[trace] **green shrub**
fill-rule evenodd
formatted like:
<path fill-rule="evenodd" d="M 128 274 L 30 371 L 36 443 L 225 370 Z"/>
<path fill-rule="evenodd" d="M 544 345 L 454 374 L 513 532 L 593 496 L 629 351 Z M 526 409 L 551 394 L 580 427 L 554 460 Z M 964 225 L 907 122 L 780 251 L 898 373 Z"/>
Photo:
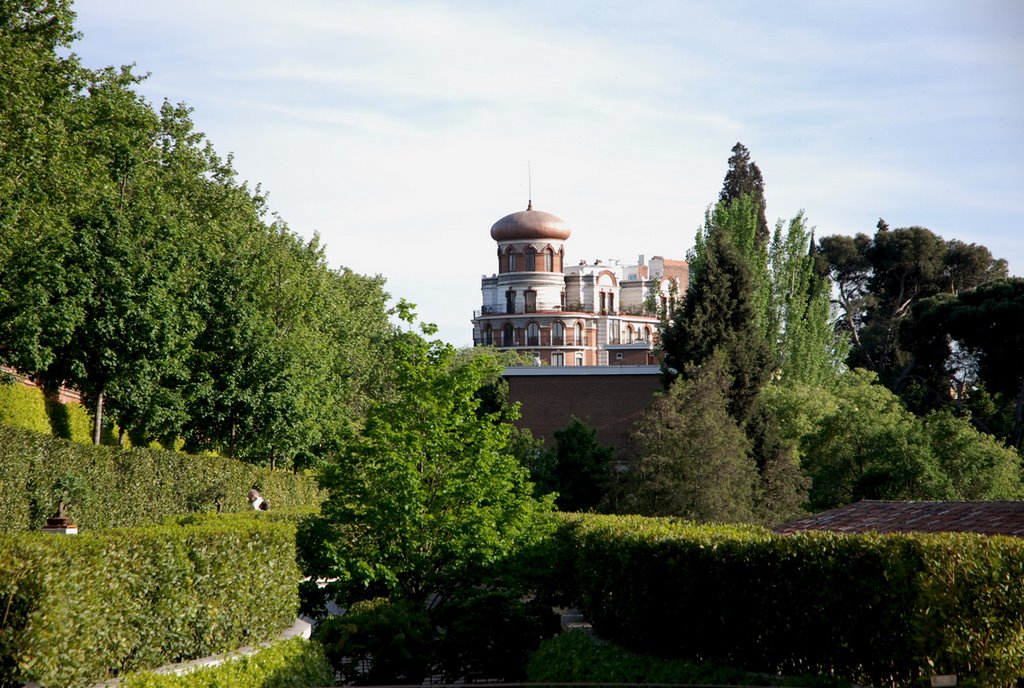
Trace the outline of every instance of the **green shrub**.
<path fill-rule="evenodd" d="M 0 381 L 0 425 L 7 425 L 47 434 L 51 432 L 46 406 L 46 402 L 40 389 L 26 386 L 16 382 L 6 383 Z"/>
<path fill-rule="evenodd" d="M 330 617 L 318 623 L 313 637 L 324 646 L 328 658 L 345 684 L 378 685 L 420 684 L 427 675 L 432 628 L 425 609 L 407 601 L 392 601 L 383 597 L 354 603 L 343 616 Z"/>
<path fill-rule="evenodd" d="M 308 688 L 334 685 L 334 673 L 319 644 L 298 639 L 293 639 L 274 644 L 253 654 L 232 660 L 215 667 L 205 667 L 180 675 L 144 672 L 124 677 L 118 685 L 122 688 Z"/>
<path fill-rule="evenodd" d="M 312 477 L 268 469 L 221 457 L 208 455 L 197 456 L 163 450 L 143 449 L 122 450 L 111 447 L 82 445 L 18 428 L 0 425 L 0 531 L 11 532 L 40 529 L 56 509 L 61 493 L 59 486 L 71 483 L 83 487 L 73 495 L 68 495 L 70 517 L 84 530 L 157 523 L 169 516 L 186 513 L 213 511 L 218 501 L 225 511 L 243 511 L 249 508 L 247 497 L 250 488 L 255 484 L 274 509 L 317 507 L 321 499 L 321 493 Z"/>
<path fill-rule="evenodd" d="M 843 686 L 847 683 L 830 677 L 778 677 L 761 674 L 754 675 L 741 670 L 674 659 L 661 659 L 628 651 L 624 648 L 607 642 L 595 643 L 593 638 L 581 631 L 569 631 L 547 640 L 530 656 L 526 666 L 527 680 L 532 683 L 633 684 L 775 686 Z"/>
<path fill-rule="evenodd" d="M 271 639 L 295 620 L 298 603 L 293 524 L 264 522 L 260 514 L 236 514 L 206 524 L 123 529 L 69 536 L 30 533 L 0 535 L 0 598 L 5 609 L 0 642 L 0 685 L 17 685 L 35 680 L 42 686 L 85 686 L 123 673 L 204 656 Z"/>
<path fill-rule="evenodd" d="M 912 685 L 932 674 L 958 674 L 963 681 L 992 686 L 1011 684 L 1024 673 L 1024 540 L 966 534 L 918 535 L 848 535 L 813 533 L 782 537 L 754 528 L 689 525 L 668 520 L 631 517 L 579 517 L 565 520 L 566 542 L 575 555 L 578 602 L 600 636 L 647 654 L 733 666 L 764 673 L 839 675 L 852 681 L 882 685 Z"/>

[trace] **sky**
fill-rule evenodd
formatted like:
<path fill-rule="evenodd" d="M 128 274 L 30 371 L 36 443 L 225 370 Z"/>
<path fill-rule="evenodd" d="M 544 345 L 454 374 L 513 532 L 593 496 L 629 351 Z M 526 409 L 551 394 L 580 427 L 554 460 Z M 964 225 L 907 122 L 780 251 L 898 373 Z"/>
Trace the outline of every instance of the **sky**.
<path fill-rule="evenodd" d="M 330 266 L 385 276 L 389 294 L 415 302 L 421 319 L 439 325 L 438 337 L 458 346 L 472 344 L 471 317 L 481 306 L 480 277 L 497 271 L 491 224 L 528 204 L 561 217 L 571 228 L 566 261 L 686 257 L 708 206 L 717 200 L 734 143 L 743 142 L 764 176 L 769 223 L 803 212 L 818 235 L 873 233 L 880 217 L 892 227 L 925 226 L 944 238 L 983 244 L 1024 276 L 1024 4 L 1015 0 L 660 1 L 546 0 L 537 1 L 249 0 L 77 0 L 77 28 L 83 35 L 73 48 L 88 67 L 129 64 L 150 75 L 138 90 L 152 104 L 184 102 L 194 109 L 192 119 L 221 155 L 233 154 L 239 178 L 269 193 L 269 208 L 305 239 L 320 234 Z"/>

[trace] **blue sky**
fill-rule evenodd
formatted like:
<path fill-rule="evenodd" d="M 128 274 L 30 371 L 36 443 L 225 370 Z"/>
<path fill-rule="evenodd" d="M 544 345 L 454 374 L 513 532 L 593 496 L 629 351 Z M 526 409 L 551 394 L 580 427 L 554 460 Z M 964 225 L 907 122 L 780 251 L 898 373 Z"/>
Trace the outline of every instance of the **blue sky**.
<path fill-rule="evenodd" d="M 331 265 L 387 277 L 389 292 L 415 302 L 423 319 L 439 324 L 441 337 L 458 346 L 471 343 L 471 313 L 480 306 L 480 277 L 497 269 L 489 228 L 498 218 L 526 207 L 530 162 L 534 207 L 559 215 L 572 229 L 566 259 L 635 259 L 640 254 L 684 258 L 708 205 L 716 200 L 733 144 L 743 141 L 764 174 L 769 222 L 804 211 L 819 235 L 873 232 L 879 216 L 895 227 L 922 225 L 945 237 L 983 244 L 1010 263 L 1011 274 L 1024 275 L 1024 4 L 1015 0 L 780 2 L 589 1 L 465 2 L 190 0 L 154 3 L 120 0 L 79 0 L 77 26 L 84 36 L 74 49 L 89 67 L 130 63 L 151 74 L 140 90 L 155 105 L 166 99 L 194 107 L 193 120 L 222 154 L 233 153 L 240 177 L 269 191 L 271 209 L 304 237 L 320 232 Z"/>

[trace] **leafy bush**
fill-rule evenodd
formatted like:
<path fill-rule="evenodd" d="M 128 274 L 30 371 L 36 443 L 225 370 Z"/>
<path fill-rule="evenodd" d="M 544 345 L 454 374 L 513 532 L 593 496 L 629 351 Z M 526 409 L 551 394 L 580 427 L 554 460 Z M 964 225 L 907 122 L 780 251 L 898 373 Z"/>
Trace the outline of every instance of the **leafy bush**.
<path fill-rule="evenodd" d="M 908 685 L 932 674 L 954 673 L 983 685 L 1006 685 L 1024 673 L 1024 540 L 966 534 L 918 535 L 846 535 L 815 533 L 781 537 L 752 527 L 695 526 L 663 519 L 578 517 L 564 520 L 567 545 L 575 552 L 579 603 L 600 636 L 636 650 L 668 657 L 711 662 L 774 674 L 835 674 L 860 683 Z"/>
<path fill-rule="evenodd" d="M 297 603 L 293 524 L 264 522 L 260 514 L 237 514 L 199 525 L 123 529 L 75 536 L 56 536 L 38 533 L 0 534 L 0 599 L 5 610 L 0 640 L 0 685 L 17 685 L 34 680 L 45 686 L 85 686 L 120 674 L 220 652 L 272 638 L 295 619 Z"/>
<path fill-rule="evenodd" d="M 313 638 L 323 644 L 328 658 L 341 677 L 343 683 L 363 685 L 419 684 L 427 675 L 432 628 L 425 609 L 407 601 L 392 601 L 383 597 L 354 603 L 346 614 L 325 619 L 317 625 Z"/>
<path fill-rule="evenodd" d="M 124 677 L 119 684 L 121 688 L 302 688 L 334 685 L 334 673 L 324 654 L 322 646 L 318 643 L 294 639 L 276 643 L 253 654 L 232 660 L 215 667 L 203 667 L 181 675 L 144 672 Z"/>
<path fill-rule="evenodd" d="M 0 426 L 0 533 L 39 529 L 56 509 L 62 484 L 73 483 L 84 487 L 75 494 L 67 496 L 70 502 L 69 515 L 84 530 L 156 523 L 171 515 L 214 510 L 218 501 L 226 512 L 248 510 L 247 493 L 255 483 L 274 509 L 318 506 L 322 496 L 313 478 L 282 471 L 275 471 L 212 455 L 197 456 L 162 450 L 146 449 L 119 450 L 111 447 L 86 446 L 8 426 Z"/>
<path fill-rule="evenodd" d="M 830 677 L 776 677 L 702 663 L 696 663 L 675 659 L 661 659 L 628 651 L 624 648 L 607 642 L 595 643 L 593 638 L 581 631 L 569 631 L 544 642 L 529 658 L 526 669 L 528 682 L 611 684 L 728 685 L 846 686 L 846 682 Z"/>

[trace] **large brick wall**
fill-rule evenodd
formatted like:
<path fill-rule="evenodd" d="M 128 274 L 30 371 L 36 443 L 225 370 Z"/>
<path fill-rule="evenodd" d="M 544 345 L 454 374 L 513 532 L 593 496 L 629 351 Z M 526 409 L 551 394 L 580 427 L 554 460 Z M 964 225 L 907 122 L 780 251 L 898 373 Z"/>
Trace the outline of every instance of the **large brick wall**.
<path fill-rule="evenodd" d="M 628 450 L 628 439 L 632 426 L 651 401 L 655 392 L 662 389 L 659 366 L 620 366 L 576 367 L 508 368 L 505 372 L 510 400 L 521 404 L 518 426 L 528 428 L 535 437 L 544 439 L 547 447 L 555 446 L 554 431 L 565 429 L 574 415 L 595 429 L 601 443 L 615 448 L 617 456 Z"/>

